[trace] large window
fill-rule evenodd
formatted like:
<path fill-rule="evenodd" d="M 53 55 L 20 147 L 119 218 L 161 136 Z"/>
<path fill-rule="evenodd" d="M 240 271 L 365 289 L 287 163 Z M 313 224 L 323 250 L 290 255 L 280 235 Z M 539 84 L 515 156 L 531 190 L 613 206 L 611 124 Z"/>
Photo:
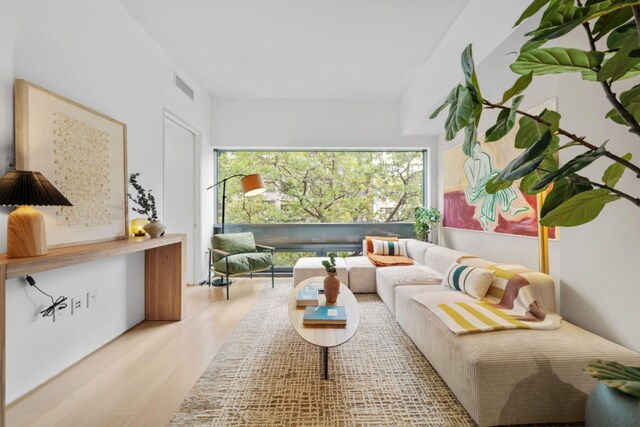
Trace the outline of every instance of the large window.
<path fill-rule="evenodd" d="M 261 173 L 267 189 L 263 196 L 243 198 L 238 178 L 227 182 L 226 223 L 251 223 L 255 224 L 292 223 L 378 223 L 412 221 L 414 207 L 423 205 L 425 194 L 424 177 L 425 151 L 217 151 L 217 179 L 237 174 Z M 218 223 L 220 222 L 222 189 L 218 188 Z"/>

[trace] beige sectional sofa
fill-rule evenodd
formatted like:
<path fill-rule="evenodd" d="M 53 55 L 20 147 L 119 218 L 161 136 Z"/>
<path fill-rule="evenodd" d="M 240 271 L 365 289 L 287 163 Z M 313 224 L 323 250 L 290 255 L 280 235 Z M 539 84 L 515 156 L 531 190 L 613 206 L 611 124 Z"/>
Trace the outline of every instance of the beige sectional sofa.
<path fill-rule="evenodd" d="M 364 257 L 345 258 L 349 285 L 353 292 L 377 292 L 398 322 L 446 383 L 475 421 L 481 425 L 527 424 L 583 421 L 587 396 L 596 381 L 581 371 L 586 360 L 598 358 L 636 365 L 640 365 L 640 355 L 571 324 L 563 320 L 560 329 L 547 331 L 533 330 L 515 330 L 459 335 L 455 335 L 427 308 L 428 304 L 476 300 L 467 295 L 441 286 L 442 275 L 454 261 L 478 267 L 499 264 L 469 254 L 411 239 L 407 241 L 407 253 L 415 262 L 413 266 L 375 267 Z M 551 277 L 539 274 L 535 286 L 541 288 L 545 307 L 555 310 L 555 284 Z"/>

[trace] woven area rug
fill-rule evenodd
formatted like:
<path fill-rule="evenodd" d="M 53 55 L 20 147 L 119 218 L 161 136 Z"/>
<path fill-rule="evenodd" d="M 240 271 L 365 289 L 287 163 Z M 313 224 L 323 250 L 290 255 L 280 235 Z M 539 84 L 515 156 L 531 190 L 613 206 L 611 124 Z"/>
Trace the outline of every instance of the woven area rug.
<path fill-rule="evenodd" d="M 266 288 L 258 298 L 257 302 L 219 352 L 170 422 L 170 426 L 243 426 L 290 425 L 311 426 L 375 425 L 380 426 L 419 425 L 466 426 L 475 424 L 444 383 L 396 322 L 390 312 L 377 295 L 358 295 L 361 320 L 358 332 L 348 343 L 330 350 L 330 380 L 324 381 L 319 348 L 301 339 L 291 326 L 288 318 L 287 303 L 292 281 L 279 281 L 274 289 Z"/>

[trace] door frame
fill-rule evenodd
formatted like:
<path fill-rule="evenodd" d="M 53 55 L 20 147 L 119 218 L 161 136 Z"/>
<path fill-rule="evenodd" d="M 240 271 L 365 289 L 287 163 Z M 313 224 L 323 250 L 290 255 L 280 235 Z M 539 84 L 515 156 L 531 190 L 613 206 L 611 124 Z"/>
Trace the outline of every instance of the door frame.
<path fill-rule="evenodd" d="M 166 184 L 165 179 L 166 129 L 167 121 L 193 135 L 193 181 L 194 185 L 193 192 L 193 212 L 194 216 L 193 241 L 191 244 L 193 249 L 193 259 L 192 261 L 194 285 L 200 282 L 199 278 L 203 270 L 201 257 L 197 255 L 201 252 L 201 199 L 199 190 L 202 186 L 201 173 L 201 166 L 200 162 L 202 146 L 202 133 L 175 114 L 163 107 L 163 172 L 162 176 L 163 184 L 163 215 L 166 210 Z"/>

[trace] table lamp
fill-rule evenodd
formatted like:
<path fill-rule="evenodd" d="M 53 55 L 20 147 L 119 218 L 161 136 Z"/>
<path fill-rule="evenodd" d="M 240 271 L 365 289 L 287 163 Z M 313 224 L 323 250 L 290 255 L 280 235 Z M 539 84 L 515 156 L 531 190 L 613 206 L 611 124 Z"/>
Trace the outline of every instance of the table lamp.
<path fill-rule="evenodd" d="M 9 171 L 0 180 L 0 205 L 18 207 L 9 216 L 7 226 L 7 257 L 29 257 L 45 255 L 47 251 L 44 217 L 42 213 L 31 206 L 73 206 L 40 172 L 30 171 Z"/>
<path fill-rule="evenodd" d="M 227 180 L 236 177 L 241 177 L 241 183 L 244 196 L 249 197 L 258 195 L 266 191 L 262 178 L 260 174 L 251 174 L 247 175 L 243 174 L 237 174 L 228 177 L 214 184 L 206 189 L 206 191 L 220 184 L 223 184 L 222 211 L 221 232 L 224 233 L 225 216 L 226 184 Z"/>

